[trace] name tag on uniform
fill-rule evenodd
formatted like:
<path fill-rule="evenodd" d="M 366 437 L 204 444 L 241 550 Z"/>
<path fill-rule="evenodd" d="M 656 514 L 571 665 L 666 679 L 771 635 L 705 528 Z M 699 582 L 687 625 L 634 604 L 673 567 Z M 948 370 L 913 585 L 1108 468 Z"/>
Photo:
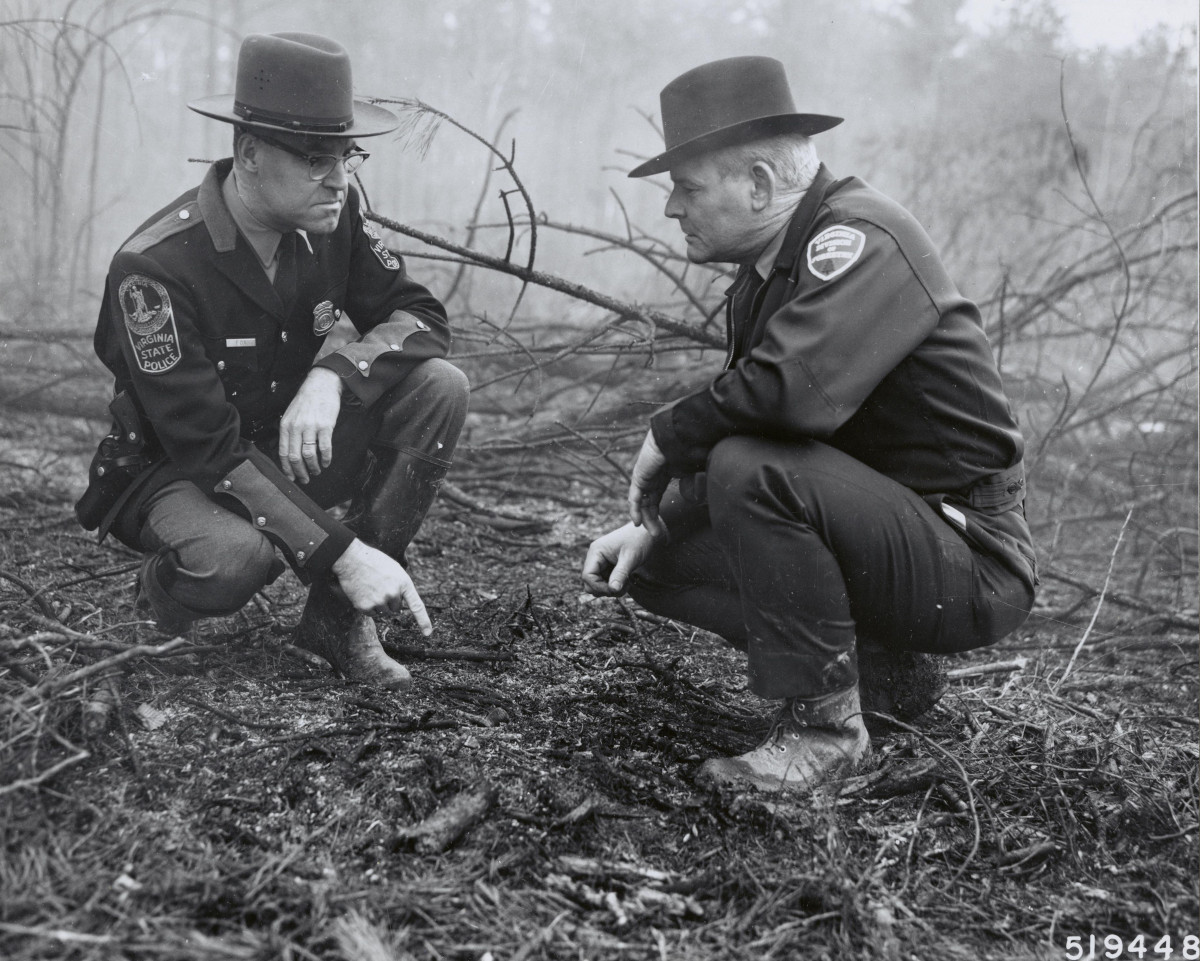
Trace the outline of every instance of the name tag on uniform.
<path fill-rule="evenodd" d="M 229 348 L 244 347 L 256 347 L 256 338 L 229 338 L 225 340 L 225 346 Z"/>

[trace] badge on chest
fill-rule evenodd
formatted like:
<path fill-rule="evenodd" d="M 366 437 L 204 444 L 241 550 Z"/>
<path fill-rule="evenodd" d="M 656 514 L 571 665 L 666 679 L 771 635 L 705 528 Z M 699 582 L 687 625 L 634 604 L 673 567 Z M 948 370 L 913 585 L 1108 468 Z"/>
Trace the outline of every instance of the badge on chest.
<path fill-rule="evenodd" d="M 313 326 L 313 331 L 316 336 L 324 336 L 330 331 L 341 317 L 342 311 L 334 306 L 329 300 L 321 302 L 314 307 L 313 312 L 314 321 Z"/>

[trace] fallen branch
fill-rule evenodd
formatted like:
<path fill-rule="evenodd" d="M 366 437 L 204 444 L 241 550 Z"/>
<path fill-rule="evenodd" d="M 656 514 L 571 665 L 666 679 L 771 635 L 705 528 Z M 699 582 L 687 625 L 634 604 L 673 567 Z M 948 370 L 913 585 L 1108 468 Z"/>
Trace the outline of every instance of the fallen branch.
<path fill-rule="evenodd" d="M 949 679 L 960 679 L 994 674 L 1018 672 L 1024 670 L 1029 660 L 1024 657 L 1018 657 L 1012 660 L 979 665 L 972 665 L 947 671 L 946 674 Z"/>
<path fill-rule="evenodd" d="M 399 660 L 447 660 L 477 662 L 503 662 L 516 660 L 516 655 L 510 652 L 498 651 L 494 652 L 475 649 L 455 649 L 437 650 L 423 647 L 403 645 L 382 641 L 381 645 L 389 656 Z"/>
<path fill-rule="evenodd" d="M 21 579 L 0 569 L 0 577 L 12 583 L 26 592 L 31 600 L 38 606 L 44 616 L 55 622 L 55 613 L 51 605 L 42 594 L 42 590 L 36 589 Z"/>
<path fill-rule="evenodd" d="M 401 829 L 392 840 L 396 848 L 410 846 L 422 854 L 436 854 L 446 850 L 473 825 L 479 821 L 499 798 L 499 788 L 489 783 L 485 782 L 475 789 L 460 793 L 415 827 Z"/>
<path fill-rule="evenodd" d="M 702 345 L 719 349 L 724 346 L 724 338 L 696 326 L 681 322 L 659 311 L 627 303 L 580 284 L 543 272 L 511 264 L 503 259 L 466 248 L 437 236 L 372 212 L 364 211 L 364 218 L 371 220 L 392 231 L 411 237 L 429 245 L 451 251 L 469 259 L 479 265 L 567 295 L 575 299 L 598 306 L 615 314 L 624 319 L 633 319 L 649 323 L 663 330 Z"/>
<path fill-rule="evenodd" d="M 1113 651 L 1122 651 L 1131 652 L 1149 650 L 1165 650 L 1196 649 L 1200 644 L 1200 638 L 1192 637 L 1157 638 L 1137 637 L 1123 637 L 1113 638 L 1094 645 L 1092 651 L 1098 653 Z"/>
<path fill-rule="evenodd" d="M 78 682 L 134 659 L 144 657 L 151 658 L 165 656 L 190 643 L 184 638 L 178 637 L 158 646 L 139 645 L 108 658 L 94 663 L 64 676 L 47 679 L 35 692 L 45 696 L 53 695 Z"/>
<path fill-rule="evenodd" d="M 837 790 L 838 797 L 861 795 L 871 798 L 882 798 L 905 795 L 928 789 L 939 781 L 938 762 L 930 757 L 902 764 L 885 766 L 874 772 L 849 778 L 841 782 Z"/>
<path fill-rule="evenodd" d="M 552 523 L 540 518 L 531 517 L 526 514 L 486 504 L 451 483 L 443 481 L 440 490 L 440 497 L 489 518 L 498 518 L 540 531 L 547 531 L 552 527 Z"/>
<path fill-rule="evenodd" d="M 81 750 L 75 755 L 63 760 L 33 777 L 0 786 L 0 796 L 20 790 L 37 787 L 67 768 L 86 760 L 92 755 L 87 751 Z"/>
<path fill-rule="evenodd" d="M 1105 599 L 1112 604 L 1154 615 L 1160 616 L 1167 625 L 1194 631 L 1200 630 L 1200 619 L 1185 613 L 1165 613 L 1151 603 L 1113 591 L 1108 591 Z M 1042 577 L 1055 580 L 1086 592 L 1091 596 L 1098 596 L 1101 590 L 1080 579 L 1047 565 L 1038 570 Z"/>

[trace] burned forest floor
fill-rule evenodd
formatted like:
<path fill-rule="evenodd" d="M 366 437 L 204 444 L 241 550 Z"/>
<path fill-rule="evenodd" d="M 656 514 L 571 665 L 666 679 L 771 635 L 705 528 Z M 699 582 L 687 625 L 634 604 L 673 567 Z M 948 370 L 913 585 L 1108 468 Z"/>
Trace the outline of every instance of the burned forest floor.
<path fill-rule="evenodd" d="M 812 798 L 709 792 L 693 781 L 701 760 L 750 749 L 766 731 L 772 707 L 746 692 L 740 656 L 713 636 L 648 616 L 632 603 L 584 597 L 577 572 L 588 541 L 604 528 L 606 512 L 548 498 L 506 499 L 503 519 L 444 497 L 414 544 L 411 568 L 437 628 L 424 639 L 404 617 L 381 624 L 387 647 L 414 675 L 412 691 L 390 695 L 347 682 L 289 643 L 305 591 L 288 573 L 241 612 L 177 640 L 151 636 L 131 608 L 136 555 L 76 528 L 68 485 L 22 468 L 0 472 L 0 957 L 7 959 L 452 959 L 531 961 L 535 959 L 1079 959 L 1093 942 L 1097 956 L 1197 958 L 1197 657 L 1195 547 L 1125 544 L 1108 574 L 1121 519 L 1082 526 L 1071 552 L 1058 544 L 1032 619 L 1000 645 L 945 660 L 952 677 L 942 702 L 913 726 L 876 731 L 873 754 L 858 776 Z M 1106 937 L 1119 939 L 1122 953 L 1104 955 Z"/>

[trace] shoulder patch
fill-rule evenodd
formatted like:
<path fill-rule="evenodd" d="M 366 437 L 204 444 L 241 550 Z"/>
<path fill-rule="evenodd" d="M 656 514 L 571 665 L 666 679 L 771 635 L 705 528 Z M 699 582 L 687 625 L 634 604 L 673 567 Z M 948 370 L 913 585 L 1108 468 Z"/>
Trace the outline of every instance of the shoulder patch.
<path fill-rule="evenodd" d="M 121 248 L 121 252 L 141 254 L 170 237 L 202 222 L 199 205 L 196 201 L 192 201 L 171 211 L 133 237 Z"/>
<path fill-rule="evenodd" d="M 170 299 L 165 287 L 150 277 L 139 274 L 130 274 L 123 279 L 119 287 L 118 296 L 136 363 L 142 372 L 148 374 L 161 374 L 173 368 L 182 358 L 181 348 Z"/>
<path fill-rule="evenodd" d="M 822 280 L 827 281 L 847 271 L 860 257 L 865 247 L 865 235 L 857 229 L 843 225 L 838 225 L 825 228 L 809 242 L 807 249 L 807 263 L 811 273 Z"/>
<path fill-rule="evenodd" d="M 400 269 L 400 263 L 394 255 L 388 250 L 378 232 L 364 218 L 363 223 L 363 229 L 369 240 L 372 251 L 383 266 L 389 270 L 396 271 Z"/>

